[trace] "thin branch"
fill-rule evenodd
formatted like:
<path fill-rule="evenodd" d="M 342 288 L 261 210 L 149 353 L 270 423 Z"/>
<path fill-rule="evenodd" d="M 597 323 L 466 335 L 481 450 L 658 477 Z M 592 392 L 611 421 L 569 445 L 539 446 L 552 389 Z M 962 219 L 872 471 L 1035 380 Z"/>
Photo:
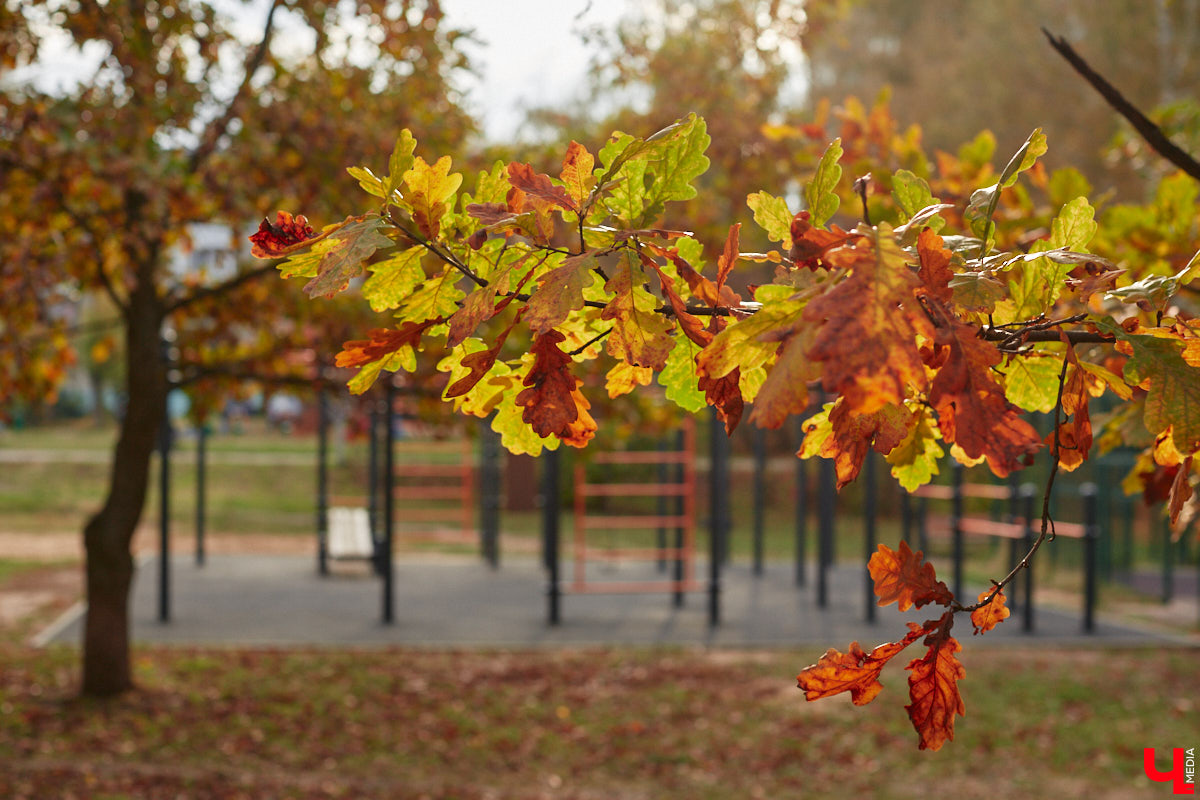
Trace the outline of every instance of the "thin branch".
<path fill-rule="evenodd" d="M 274 31 L 274 17 L 283 0 L 273 0 L 268 12 L 260 41 L 247 59 L 244 74 L 241 83 L 220 117 L 213 120 L 206 128 L 197 147 L 190 156 L 187 170 L 189 174 L 195 173 L 216 148 L 221 136 L 225 133 L 233 119 L 239 102 L 248 90 L 251 80 L 266 58 Z"/>
<path fill-rule="evenodd" d="M 990 604 L 996 595 L 1003 591 L 1023 569 L 1028 569 L 1034 557 L 1044 542 L 1053 540 L 1055 536 L 1053 520 L 1050 513 L 1050 502 L 1053 488 L 1059 467 L 1059 456 L 1061 445 L 1059 434 L 1063 407 L 1062 400 L 1066 379 L 1067 369 L 1072 356 L 1069 351 L 1064 355 L 1063 364 L 1058 380 L 1058 388 L 1054 416 L 1054 439 L 1051 453 L 1052 461 L 1051 468 L 1043 495 L 1041 515 L 1041 527 L 1039 535 L 1025 555 L 1000 582 L 993 581 L 993 590 L 977 603 L 966 607 L 956 601 L 953 607 L 955 611 L 971 612 Z"/>
<path fill-rule="evenodd" d="M 272 261 L 242 273 L 220 284 L 195 290 L 189 294 L 168 304 L 165 310 L 165 314 L 171 314 L 201 300 L 224 294 L 273 272 L 277 269 L 279 261 Z"/>
<path fill-rule="evenodd" d="M 481 288 L 489 287 L 489 282 L 475 273 L 451 252 L 444 250 L 436 244 L 410 228 L 404 220 L 397 215 L 395 207 L 388 207 L 388 220 L 414 242 L 424 247 L 431 253 L 447 264 L 453 267 Z"/>
<path fill-rule="evenodd" d="M 1173 143 L 1156 124 L 1125 98 L 1112 84 L 1092 69 L 1088 63 L 1061 37 L 1056 37 L 1044 28 L 1043 32 L 1051 45 L 1110 105 L 1130 123 L 1152 149 L 1165 159 L 1196 180 L 1200 180 L 1200 163 Z"/>
<path fill-rule="evenodd" d="M 613 330 L 612 326 L 610 328 L 595 336 L 577 348 L 565 354 L 572 357 L 582 353 L 590 347 L 606 338 Z"/>

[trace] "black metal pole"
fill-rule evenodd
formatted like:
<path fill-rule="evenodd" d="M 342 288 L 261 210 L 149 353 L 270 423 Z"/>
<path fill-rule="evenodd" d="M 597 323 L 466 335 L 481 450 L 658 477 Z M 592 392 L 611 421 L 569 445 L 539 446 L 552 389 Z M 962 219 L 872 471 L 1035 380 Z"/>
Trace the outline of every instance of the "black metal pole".
<path fill-rule="evenodd" d="M 806 582 L 807 522 L 808 502 L 807 473 L 807 462 L 797 457 L 795 463 L 795 581 L 798 586 L 804 586 Z M 796 417 L 797 451 L 804 439 L 803 423 L 803 415 Z"/>
<path fill-rule="evenodd" d="M 158 601 L 158 620 L 164 623 L 170 621 L 170 455 L 172 444 L 172 433 L 169 410 L 165 405 L 159 438 L 160 474 L 160 502 L 159 506 L 160 542 Z M 164 341 L 164 355 L 166 349 Z"/>
<path fill-rule="evenodd" d="M 318 423 L 317 428 L 317 498 L 316 517 L 317 539 L 317 566 L 319 575 L 328 575 L 328 518 L 329 498 L 328 475 L 328 445 L 330 418 L 327 391 L 322 387 L 317 390 Z"/>
<path fill-rule="evenodd" d="M 367 505 L 373 543 L 377 546 L 382 538 L 382 529 L 380 517 L 379 491 L 380 479 L 380 437 L 381 401 L 377 395 L 369 401 L 368 430 Z M 378 559 L 376 559 L 376 569 L 378 569 Z"/>
<path fill-rule="evenodd" d="M 195 562 L 197 567 L 204 567 L 206 559 L 205 540 L 206 516 L 206 457 L 208 433 L 207 421 L 200 423 L 197 434 L 196 469 L 196 506 L 195 529 Z"/>
<path fill-rule="evenodd" d="M 549 625 L 558 625 L 560 621 L 560 606 L 561 592 L 559 570 L 559 456 L 558 450 L 545 450 L 542 456 L 542 489 L 541 496 L 542 514 L 543 558 L 548 574 L 547 594 L 548 614 L 547 620 Z"/>
<path fill-rule="evenodd" d="M 1021 495 L 1025 522 L 1024 537 L 1024 550 L 1027 555 L 1035 539 L 1034 524 L 1034 509 L 1036 490 L 1032 484 L 1026 484 L 1021 487 Z M 1028 633 L 1033 631 L 1034 625 L 1033 590 L 1034 584 L 1034 571 L 1033 560 L 1030 560 L 1023 571 L 1023 630 Z"/>
<path fill-rule="evenodd" d="M 486 563 L 493 569 L 499 568 L 499 546 L 498 541 L 499 529 L 500 493 L 501 478 L 499 464 L 498 440 L 491 426 L 492 417 L 480 421 L 480 454 L 481 468 L 479 472 L 480 514 L 481 514 L 480 537 L 481 552 Z"/>
<path fill-rule="evenodd" d="M 727 515 L 727 452 L 728 440 L 724 426 L 714 409 L 710 409 L 710 523 L 709 626 L 717 626 L 720 620 L 721 566 L 724 554 L 725 522 Z"/>
<path fill-rule="evenodd" d="M 964 534 L 962 528 L 962 520 L 964 513 L 963 482 L 964 478 L 964 468 L 960 463 L 954 463 L 952 474 L 953 481 L 952 494 L 952 524 L 953 546 L 953 564 L 954 596 L 962 601 L 968 599 L 963 596 L 964 580 Z"/>
<path fill-rule="evenodd" d="M 656 546 L 659 552 L 656 561 L 656 568 L 658 572 L 666 572 L 668 567 L 667 562 L 662 552 L 667 546 L 667 527 L 660 522 L 656 530 Z M 666 516 L 668 512 L 669 499 L 667 495 L 660 493 L 655 497 L 655 514 L 660 518 Z M 670 481 L 670 465 L 661 460 L 657 465 L 656 481 L 661 485 L 666 484 Z M 664 438 L 658 441 L 657 448 L 660 453 L 669 452 L 668 441 Z"/>
<path fill-rule="evenodd" d="M 864 538 L 866 561 L 868 562 L 875 553 L 877 544 L 876 515 L 877 511 L 877 490 L 874 451 L 868 450 L 862 469 L 864 480 L 863 490 L 864 494 L 863 512 L 864 518 Z M 874 590 L 874 582 L 868 570 L 864 568 L 866 620 L 870 623 L 875 622 L 877 605 Z"/>
<path fill-rule="evenodd" d="M 392 555 L 394 530 L 394 496 L 395 474 L 394 451 L 394 423 L 393 416 L 395 388 L 392 376 L 388 375 L 385 383 L 384 436 L 384 477 L 382 489 L 383 513 L 383 540 L 379 555 L 379 567 L 383 581 L 382 607 L 382 620 L 384 624 L 392 624 L 394 620 L 394 567 Z"/>
<path fill-rule="evenodd" d="M 821 459 L 818 469 L 818 573 L 817 604 L 819 608 L 826 608 L 828 604 L 829 589 L 828 582 L 828 571 L 833 562 L 834 519 L 836 496 L 836 478 L 834 462 L 830 459 Z"/>
<path fill-rule="evenodd" d="M 685 577 L 685 561 L 683 553 L 685 529 L 682 523 L 674 528 L 674 544 L 676 555 L 674 562 L 674 578 L 676 585 L 673 600 L 674 607 L 680 608 L 684 605 L 685 593 L 681 587 L 682 582 Z M 683 462 L 674 464 L 674 483 L 683 487 L 688 473 Z M 685 498 L 683 493 L 675 494 L 674 511 L 675 516 L 682 520 L 685 514 Z M 685 452 L 687 439 L 684 429 L 679 429 L 676 434 L 675 445 L 675 452 L 680 453 Z M 695 487 L 688 487 L 683 491 L 692 491 Z"/>
<path fill-rule="evenodd" d="M 758 577 L 763 574 L 766 489 L 767 440 L 765 429 L 756 426 L 753 437 L 753 574 Z"/>
<path fill-rule="evenodd" d="M 1162 524 L 1162 571 L 1161 602 L 1165 605 L 1170 603 L 1174 596 L 1174 565 L 1172 539 L 1169 521 L 1164 520 Z"/>
<path fill-rule="evenodd" d="M 1090 633 L 1094 631 L 1094 615 L 1097 596 L 1097 542 L 1099 530 L 1098 521 L 1098 489 L 1094 483 L 1085 483 L 1080 490 L 1083 506 L 1084 528 L 1084 612 L 1083 627 L 1085 632 Z"/>

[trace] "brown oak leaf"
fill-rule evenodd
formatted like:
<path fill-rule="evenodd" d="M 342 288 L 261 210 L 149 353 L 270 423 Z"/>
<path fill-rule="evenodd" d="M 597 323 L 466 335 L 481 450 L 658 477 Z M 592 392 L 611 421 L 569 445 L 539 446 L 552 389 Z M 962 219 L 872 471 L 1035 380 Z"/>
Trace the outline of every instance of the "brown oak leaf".
<path fill-rule="evenodd" d="M 927 632 L 923 627 L 909 622 L 910 633 L 900 641 L 881 644 L 868 653 L 863 650 L 857 641 L 851 643 L 846 654 L 832 648 L 828 649 L 818 662 L 802 670 L 797 677 L 798 687 L 805 691 L 805 700 L 812 701 L 832 696 L 849 691 L 854 705 L 865 705 L 870 702 L 879 694 L 883 687 L 878 678 L 881 671 L 888 661 Z"/>
<path fill-rule="evenodd" d="M 920 265 L 918 275 L 923 286 L 923 292 L 945 303 L 949 303 L 953 297 L 953 291 L 948 284 L 954 276 L 951 266 L 953 256 L 952 252 L 944 247 L 944 241 L 936 232 L 929 228 L 924 228 L 919 235 L 917 242 L 917 250 Z"/>
<path fill-rule="evenodd" d="M 526 388 L 519 393 L 515 402 L 523 408 L 522 419 L 540 436 L 557 436 L 569 444 L 586 440 L 595 430 L 595 423 L 586 412 L 587 404 L 577 389 L 580 382 L 570 371 L 571 357 L 558 348 L 558 344 L 565 340 L 565 336 L 554 329 L 535 338 L 531 351 L 535 357 L 533 365 L 523 381 Z"/>
<path fill-rule="evenodd" d="M 335 365 L 339 367 L 360 367 L 378 360 L 397 351 L 406 346 L 415 348 L 419 345 L 422 334 L 431 327 L 446 321 L 443 316 L 421 322 L 404 322 L 399 328 L 389 329 L 374 329 L 369 332 L 369 339 L 344 342 L 342 351 L 338 353 L 335 359 Z"/>
<path fill-rule="evenodd" d="M 1010 616 L 1011 611 L 1006 605 L 1006 601 L 1003 592 L 997 592 L 987 604 L 971 612 L 971 621 L 974 627 L 974 634 L 986 633 Z M 982 592 L 978 598 L 979 603 L 987 600 L 994 590 L 989 589 Z"/>
<path fill-rule="evenodd" d="M 894 601 L 898 603 L 898 610 L 903 612 L 914 606 L 918 608 L 930 603 L 948 606 L 954 601 L 954 596 L 945 583 L 937 579 L 933 565 L 923 561 L 923 551 L 912 551 L 907 542 L 901 541 L 897 551 L 881 543 L 868 562 L 868 570 L 874 582 L 874 591 L 878 598 L 878 605 L 884 606 Z"/>
<path fill-rule="evenodd" d="M 829 231 L 815 227 L 810 222 L 810 214 L 805 210 L 796 214 L 791 223 L 790 230 L 793 244 L 788 253 L 789 258 L 798 266 L 803 266 L 815 271 L 819 266 L 829 266 L 821 262 L 823 256 L 832 249 L 861 238 L 861 234 L 851 234 L 834 224 Z"/>
<path fill-rule="evenodd" d="M 937 751 L 948 741 L 953 740 L 955 715 L 965 715 L 965 706 L 956 683 L 965 676 L 965 670 L 955 655 L 962 647 L 949 633 L 954 613 L 949 611 L 942 617 L 940 628 L 925 639 L 929 649 L 925 657 L 913 660 L 906 668 L 911 671 L 909 679 L 911 705 L 906 706 L 911 721 L 919 736 L 919 748 Z"/>

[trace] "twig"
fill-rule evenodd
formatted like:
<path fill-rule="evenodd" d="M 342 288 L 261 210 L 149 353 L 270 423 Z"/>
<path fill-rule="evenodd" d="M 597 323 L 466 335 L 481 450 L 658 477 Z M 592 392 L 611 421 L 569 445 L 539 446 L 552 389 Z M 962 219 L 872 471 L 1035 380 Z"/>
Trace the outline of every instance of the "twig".
<path fill-rule="evenodd" d="M 1152 149 L 1168 161 L 1195 179 L 1200 180 L 1200 163 L 1173 143 L 1156 124 L 1125 98 L 1112 84 L 1092 69 L 1088 63 L 1061 37 L 1056 37 L 1044 28 L 1041 29 L 1053 48 L 1120 114 L 1130 123 Z"/>
<path fill-rule="evenodd" d="M 565 354 L 572 357 L 582 353 L 590 347 L 606 338 L 613 330 L 612 326 L 610 328 L 595 336 L 577 348 Z"/>
<path fill-rule="evenodd" d="M 168 304 L 164 313 L 168 315 L 204 299 L 222 295 L 275 271 L 280 261 L 272 261 L 263 265 L 242 273 L 220 284 L 213 286 L 201 288 Z"/>

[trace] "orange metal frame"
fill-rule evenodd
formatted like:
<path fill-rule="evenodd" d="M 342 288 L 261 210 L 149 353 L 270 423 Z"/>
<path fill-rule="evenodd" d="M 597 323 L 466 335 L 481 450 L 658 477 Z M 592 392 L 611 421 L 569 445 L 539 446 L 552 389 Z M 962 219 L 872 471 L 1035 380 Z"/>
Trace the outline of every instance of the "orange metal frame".
<path fill-rule="evenodd" d="M 395 463 L 395 484 L 392 488 L 394 500 L 414 505 L 395 505 L 394 510 L 398 531 L 405 538 L 420 538 L 422 534 L 435 536 L 439 533 L 459 533 L 464 541 L 473 541 L 475 536 L 475 456 L 471 441 L 465 438 L 458 442 L 411 442 L 412 448 L 400 447 Z M 436 532 L 424 532 L 405 527 L 405 523 L 444 523 Z M 434 458 L 442 454 L 458 455 L 457 463 L 434 463 L 416 460 Z"/>
<path fill-rule="evenodd" d="M 690 418 L 684 422 L 684 449 L 676 451 L 612 451 L 595 453 L 593 463 L 618 465 L 683 465 L 683 482 L 653 483 L 590 483 L 584 465 L 576 463 L 575 475 L 573 579 L 562 588 L 565 592 L 583 594 L 651 593 L 697 591 L 704 587 L 694 578 L 695 480 L 694 456 L 695 450 L 694 424 Z M 586 571 L 588 561 L 654 560 L 682 562 L 681 578 L 650 581 L 588 581 Z M 604 548 L 589 546 L 588 537 L 589 530 L 606 529 L 636 530 L 662 528 L 682 530 L 681 547 Z M 647 514 L 605 515 L 587 513 L 588 498 L 656 497 L 661 496 L 683 498 L 683 514 Z"/>

